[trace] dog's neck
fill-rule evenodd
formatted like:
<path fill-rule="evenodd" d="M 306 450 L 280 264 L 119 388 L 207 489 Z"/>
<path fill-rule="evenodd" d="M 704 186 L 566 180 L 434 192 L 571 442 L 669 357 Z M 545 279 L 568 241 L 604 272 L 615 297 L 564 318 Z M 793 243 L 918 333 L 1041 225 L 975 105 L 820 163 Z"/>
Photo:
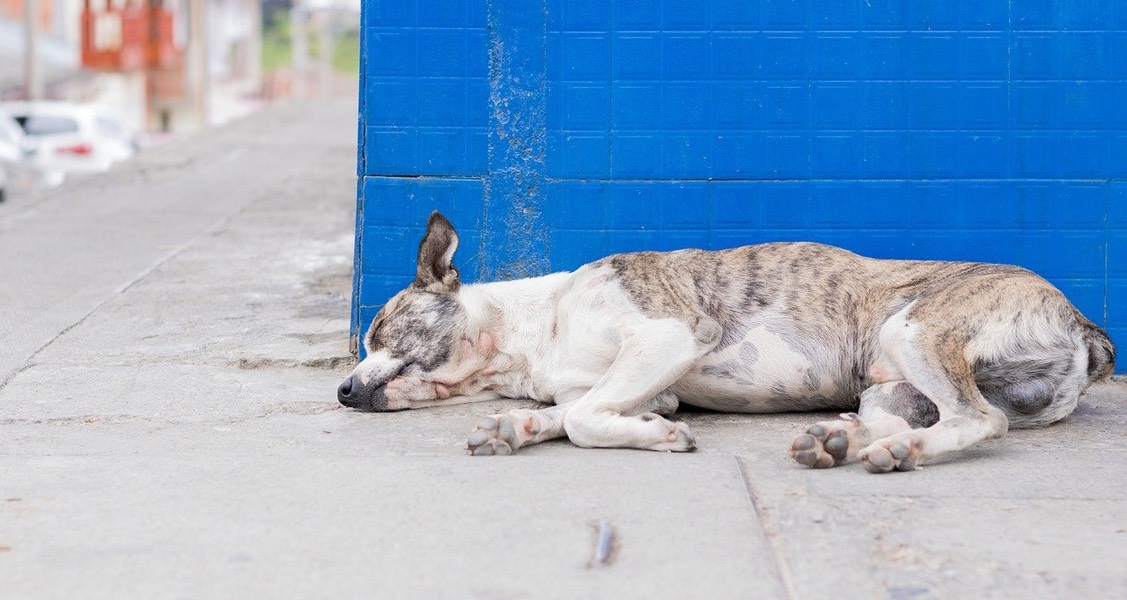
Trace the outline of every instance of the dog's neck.
<path fill-rule="evenodd" d="M 571 280 L 571 272 L 562 272 L 539 277 L 509 281 L 464 285 L 458 292 L 468 313 L 470 328 L 474 333 L 490 335 L 496 348 L 496 355 L 490 367 L 497 374 L 492 377 L 502 395 L 513 397 L 530 397 L 548 401 L 533 390 L 529 377 L 530 369 L 546 355 L 553 340 L 559 295 L 565 290 Z"/>

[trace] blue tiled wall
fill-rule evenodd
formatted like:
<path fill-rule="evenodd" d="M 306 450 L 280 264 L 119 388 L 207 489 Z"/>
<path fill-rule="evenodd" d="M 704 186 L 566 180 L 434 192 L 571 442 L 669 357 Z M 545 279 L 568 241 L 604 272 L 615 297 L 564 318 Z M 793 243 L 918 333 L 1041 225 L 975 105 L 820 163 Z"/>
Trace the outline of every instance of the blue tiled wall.
<path fill-rule="evenodd" d="M 354 332 L 364 328 L 383 302 L 412 279 L 414 253 L 427 214 L 437 207 L 454 221 L 464 239 L 457 260 L 467 280 L 520 276 L 571 268 L 611 252 L 689 247 L 719 248 L 772 240 L 814 240 L 839 245 L 869 256 L 992 261 L 1022 264 L 1048 277 L 1123 346 L 1127 338 L 1127 2 L 1108 0 L 774 0 L 735 2 L 713 0 L 363 0 L 358 231 Z"/>

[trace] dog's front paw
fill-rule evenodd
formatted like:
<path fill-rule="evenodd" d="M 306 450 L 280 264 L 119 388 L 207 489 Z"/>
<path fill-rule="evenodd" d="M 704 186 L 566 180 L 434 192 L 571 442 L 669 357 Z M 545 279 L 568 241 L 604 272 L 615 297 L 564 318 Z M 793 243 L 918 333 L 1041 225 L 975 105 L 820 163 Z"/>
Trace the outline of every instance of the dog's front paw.
<path fill-rule="evenodd" d="M 519 445 L 514 428 L 507 415 L 494 415 L 482 419 L 467 438 L 467 450 L 473 455 L 510 455 Z"/>
<path fill-rule="evenodd" d="M 690 452 L 696 449 L 695 437 L 687 425 L 681 422 L 673 422 L 653 413 L 647 413 L 639 416 L 644 420 L 662 425 L 665 429 L 662 440 L 650 448 L 659 451 Z"/>
<path fill-rule="evenodd" d="M 874 442 L 864 449 L 858 455 L 864 468 L 871 473 L 885 473 L 893 470 L 908 471 L 917 469 L 922 453 L 921 441 L 909 434 L 892 436 Z"/>

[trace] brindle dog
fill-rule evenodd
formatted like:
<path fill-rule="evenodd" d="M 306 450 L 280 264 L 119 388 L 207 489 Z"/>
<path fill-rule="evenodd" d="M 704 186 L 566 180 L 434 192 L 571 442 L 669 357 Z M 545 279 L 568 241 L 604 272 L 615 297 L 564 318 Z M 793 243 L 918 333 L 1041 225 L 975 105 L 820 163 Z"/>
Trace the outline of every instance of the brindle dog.
<path fill-rule="evenodd" d="M 789 452 L 800 464 L 823 469 L 858 459 L 871 473 L 914 469 L 924 462 L 1006 433 L 1008 428 L 1042 426 L 1069 416 L 1088 385 L 1112 373 L 1115 351 L 1107 334 L 1087 319 L 1051 284 L 1024 268 L 996 264 L 868 259 L 838 248 L 811 243 L 774 243 L 716 251 L 645 252 L 615 255 L 568 272 L 514 281 L 462 285 L 452 261 L 459 239 L 450 222 L 435 211 L 418 250 L 416 280 L 382 307 L 363 340 L 368 355 L 337 390 L 340 403 L 360 410 L 387 411 L 500 398 L 530 398 L 556 405 L 542 410 L 517 410 L 484 418 L 468 437 L 468 449 L 474 455 L 508 454 L 524 446 L 564 436 L 581 447 L 622 447 L 675 451 L 694 450 L 694 437 L 685 424 L 665 419 L 681 402 L 714 410 L 749 413 L 828 409 L 857 411 L 812 426 L 794 440 Z"/>

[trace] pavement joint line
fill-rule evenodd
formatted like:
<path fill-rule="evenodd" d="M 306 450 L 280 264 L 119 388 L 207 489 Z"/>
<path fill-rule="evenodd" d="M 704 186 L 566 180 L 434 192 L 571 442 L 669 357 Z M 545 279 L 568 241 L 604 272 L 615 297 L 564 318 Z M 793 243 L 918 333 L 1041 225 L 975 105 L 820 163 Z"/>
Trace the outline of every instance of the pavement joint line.
<path fill-rule="evenodd" d="M 25 364 L 14 371 L 0 383 L 0 393 L 19 374 L 32 367 L 36 356 L 58 339 L 83 323 L 90 317 L 122 294 L 191 247 L 199 241 L 213 234 L 227 224 L 246 209 L 247 204 L 235 208 L 186 242 L 165 255 L 136 276 L 114 290 L 104 299 L 93 307 L 74 322 L 64 328 L 35 350 L 25 360 Z"/>
<path fill-rule="evenodd" d="M 777 533 L 773 529 L 766 515 L 767 511 L 750 477 L 745 461 L 740 456 L 733 456 L 740 474 L 745 486 L 749 501 L 763 530 L 763 534 L 771 549 L 773 562 L 779 579 L 782 585 L 785 596 L 788 600 L 796 600 L 800 597 L 794 583 L 794 575 L 777 540 Z"/>

